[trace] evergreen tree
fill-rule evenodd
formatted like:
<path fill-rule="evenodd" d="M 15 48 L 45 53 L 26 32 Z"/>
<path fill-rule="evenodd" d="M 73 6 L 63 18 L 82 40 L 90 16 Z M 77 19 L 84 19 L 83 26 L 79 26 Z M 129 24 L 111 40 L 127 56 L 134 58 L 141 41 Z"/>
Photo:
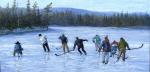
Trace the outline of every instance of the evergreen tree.
<path fill-rule="evenodd" d="M 53 12 L 53 14 L 51 10 L 52 6 L 52 3 L 48 4 L 44 9 L 39 9 L 37 2 L 34 3 L 32 7 L 30 7 L 30 0 L 27 0 L 27 3 L 26 10 L 17 7 L 17 3 L 16 0 L 14 0 L 12 7 L 10 9 L 9 2 L 6 6 L 6 8 L 1 8 L 0 6 L 0 30 L 11 30 L 9 31 L 19 28 L 31 28 L 38 27 L 47 28 L 48 30 L 48 25 L 52 24 L 56 25 L 60 25 L 64 26 L 68 25 L 75 26 L 114 26 L 118 27 L 125 26 L 150 26 L 150 15 L 146 13 L 144 14 L 136 14 L 122 13 L 118 13 L 111 16 L 104 15 L 100 15 L 84 14 L 77 14 L 72 12 L 68 10 L 63 12 Z"/>
<path fill-rule="evenodd" d="M 42 26 L 46 26 L 48 30 L 48 26 L 50 22 L 50 10 L 52 7 L 52 2 L 48 4 L 44 9 L 43 22 L 42 24 L 45 24 Z"/>

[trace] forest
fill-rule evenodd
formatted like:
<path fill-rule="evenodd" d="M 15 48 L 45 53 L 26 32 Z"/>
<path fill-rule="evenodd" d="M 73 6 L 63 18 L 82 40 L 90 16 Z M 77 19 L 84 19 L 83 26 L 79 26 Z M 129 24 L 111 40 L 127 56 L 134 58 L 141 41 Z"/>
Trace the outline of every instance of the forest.
<path fill-rule="evenodd" d="M 7 4 L 6 8 L 4 8 L 0 7 L 0 30 L 6 30 L 6 29 L 11 31 L 12 30 L 19 28 L 28 28 L 39 27 L 48 28 L 48 26 L 52 25 L 69 26 L 91 26 L 108 27 L 117 27 L 134 26 L 150 26 L 150 15 L 146 13 L 144 14 L 139 14 L 121 13 L 117 13 L 113 15 L 109 16 L 105 15 L 101 15 L 87 14 L 76 14 L 71 11 L 59 12 L 53 12 L 52 9 L 52 3 L 49 3 L 49 4 L 44 7 L 46 8 L 40 9 L 37 2 L 35 2 L 31 7 L 30 0 L 27 0 L 26 8 L 21 8 L 17 7 L 17 3 L 16 0 L 14 0 L 13 4 L 10 8 L 9 3 Z"/>
<path fill-rule="evenodd" d="M 112 26 L 110 27 L 118 27 L 133 26 L 150 26 L 150 15 L 146 13 L 144 14 L 138 14 L 134 13 L 136 14 L 122 13 L 117 13 L 111 16 L 103 15 L 99 15 L 101 16 L 97 15 L 86 14 L 82 15 L 78 14 L 79 15 L 72 13 L 74 12 L 68 11 L 64 12 L 57 12 L 52 14 L 52 17 L 50 23 L 51 25 L 55 24 L 53 25 L 64 25 L 62 26 L 66 25 L 69 26 L 67 25 L 76 26 L 95 26 L 108 27 Z"/>
<path fill-rule="evenodd" d="M 46 6 L 43 10 L 42 13 L 40 10 L 37 2 L 34 3 L 32 7 L 31 8 L 30 0 L 27 0 L 27 7 L 25 8 L 21 8 L 17 7 L 17 3 L 16 0 L 14 0 L 13 5 L 11 8 L 9 5 L 9 3 L 8 3 L 6 8 L 0 8 L 0 29 L 5 30 L 5 29 L 12 30 L 18 28 L 27 28 L 40 27 L 47 28 L 49 24 L 50 18 L 51 11 L 50 13 L 50 11 L 52 3 L 50 3 L 47 5 Z"/>

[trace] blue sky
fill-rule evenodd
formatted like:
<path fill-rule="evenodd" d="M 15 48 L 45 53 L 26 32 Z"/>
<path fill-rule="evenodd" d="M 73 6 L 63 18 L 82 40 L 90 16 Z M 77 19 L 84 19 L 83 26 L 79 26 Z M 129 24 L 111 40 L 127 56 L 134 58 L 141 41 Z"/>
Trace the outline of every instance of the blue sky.
<path fill-rule="evenodd" d="M 29 0 L 31 1 L 31 5 L 32 4 L 36 1 L 37 1 L 37 2 L 40 7 L 41 8 L 45 7 L 45 5 L 51 2 L 53 2 L 53 7 L 65 7 L 76 8 L 89 10 L 96 11 L 105 12 L 103 11 L 108 11 L 123 12 L 146 12 L 150 13 L 150 0 Z M 11 5 L 13 1 L 14 0 L 0 0 L 0 6 L 2 7 L 6 7 L 6 4 L 9 3 Z M 17 0 L 18 6 L 21 7 L 26 7 L 27 0 Z"/>

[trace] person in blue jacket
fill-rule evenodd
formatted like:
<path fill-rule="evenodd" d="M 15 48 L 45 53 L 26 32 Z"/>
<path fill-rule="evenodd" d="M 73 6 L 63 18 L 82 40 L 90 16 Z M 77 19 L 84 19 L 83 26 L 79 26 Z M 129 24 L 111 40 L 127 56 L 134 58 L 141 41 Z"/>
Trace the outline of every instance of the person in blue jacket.
<path fill-rule="evenodd" d="M 111 53 L 110 57 L 114 57 L 117 51 L 118 47 L 118 42 L 114 40 L 111 44 Z"/>
<path fill-rule="evenodd" d="M 18 56 L 19 57 L 20 57 L 24 54 L 22 53 L 23 49 L 20 42 L 18 40 L 15 44 L 14 49 L 13 56 L 16 56 L 16 52 Z"/>
<path fill-rule="evenodd" d="M 103 40 L 101 45 L 102 49 L 102 63 L 107 64 L 108 64 L 109 58 L 109 54 L 111 50 L 110 42 L 109 41 L 108 36 L 106 36 L 104 40 Z"/>

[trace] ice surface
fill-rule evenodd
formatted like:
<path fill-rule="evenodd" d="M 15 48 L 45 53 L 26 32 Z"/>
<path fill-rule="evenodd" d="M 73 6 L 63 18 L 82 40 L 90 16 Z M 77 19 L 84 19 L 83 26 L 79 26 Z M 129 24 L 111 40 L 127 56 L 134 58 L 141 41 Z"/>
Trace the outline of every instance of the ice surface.
<path fill-rule="evenodd" d="M 14 34 L 2 36 L 0 36 L 0 54 L 1 72 L 149 72 L 149 60 L 150 36 L 149 32 L 150 30 L 142 29 L 119 28 L 115 28 L 110 27 L 106 28 L 102 27 L 50 27 L 50 31 L 41 32 L 37 32 L 21 34 Z M 95 34 L 99 34 L 102 39 L 105 35 L 109 35 L 110 41 L 116 40 L 118 41 L 120 37 L 124 37 L 128 42 L 130 45 L 130 47 L 137 47 L 144 43 L 144 47 L 140 49 L 136 50 L 128 51 L 127 52 L 128 59 L 124 62 L 120 61 L 115 63 L 116 59 L 117 58 L 110 58 L 110 61 L 108 65 L 105 65 L 101 63 L 101 55 L 98 54 L 95 50 L 94 44 L 92 42 L 92 38 Z M 62 33 L 66 34 L 69 40 L 69 45 L 70 49 L 72 49 L 75 38 L 77 35 L 80 38 L 88 39 L 89 41 L 88 42 L 84 42 L 85 46 L 85 48 L 88 54 L 87 56 L 78 54 L 77 50 L 62 56 L 55 56 L 54 54 L 56 53 L 61 54 L 62 52 L 60 41 L 59 42 L 58 38 Z M 51 53 L 44 53 L 39 40 L 38 39 L 38 34 L 41 33 L 47 35 L 49 43 L 49 45 L 51 48 Z M 12 57 L 14 43 L 18 40 L 21 42 L 24 49 L 23 54 L 24 54 L 22 58 Z"/>

